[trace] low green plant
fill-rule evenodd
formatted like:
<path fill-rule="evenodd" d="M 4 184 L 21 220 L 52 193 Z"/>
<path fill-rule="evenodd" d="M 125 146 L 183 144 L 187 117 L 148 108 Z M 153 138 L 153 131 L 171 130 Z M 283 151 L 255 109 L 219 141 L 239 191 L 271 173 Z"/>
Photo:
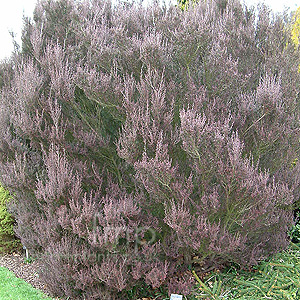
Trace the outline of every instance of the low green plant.
<path fill-rule="evenodd" d="M 286 251 L 282 252 L 278 254 L 268 261 L 264 261 L 258 266 L 249 271 L 244 271 L 232 268 L 226 272 L 212 274 L 202 282 L 194 272 L 194 275 L 199 284 L 199 290 L 196 299 L 204 299 L 219 300 L 223 299 L 234 300 L 256 300 L 265 299 L 280 300 L 284 299 L 289 300 L 295 300 L 300 298 L 300 247 L 295 244 L 291 244 L 290 248 Z"/>
<path fill-rule="evenodd" d="M 296 222 L 292 227 L 289 233 L 291 240 L 295 243 L 300 243 L 300 224 L 299 220 L 300 218 L 300 214 L 298 213 L 296 220 Z"/>
<path fill-rule="evenodd" d="M 24 259 L 24 263 L 26 264 L 30 264 L 34 261 L 32 257 L 27 257 L 29 258 L 25 257 Z"/>
<path fill-rule="evenodd" d="M 199 292 L 196 298 L 199 299 L 208 299 L 215 300 L 226 299 L 227 295 L 230 293 L 228 289 L 224 288 L 222 279 L 218 276 L 213 276 L 209 278 L 204 282 L 199 278 L 195 272 L 196 271 L 192 271 L 193 274 L 199 285 Z"/>
<path fill-rule="evenodd" d="M 298 223 L 296 224 L 295 224 L 292 228 L 290 232 L 290 234 L 292 238 L 295 243 L 299 243 L 300 241 L 300 224 Z"/>
<path fill-rule="evenodd" d="M 9 192 L 6 190 L 1 186 L 0 187 L 0 253 L 10 253 L 14 251 L 19 250 L 21 249 L 21 245 L 20 241 L 16 237 L 13 228 L 15 221 L 11 214 L 8 212 L 7 207 L 7 203 L 9 202 L 10 196 Z"/>

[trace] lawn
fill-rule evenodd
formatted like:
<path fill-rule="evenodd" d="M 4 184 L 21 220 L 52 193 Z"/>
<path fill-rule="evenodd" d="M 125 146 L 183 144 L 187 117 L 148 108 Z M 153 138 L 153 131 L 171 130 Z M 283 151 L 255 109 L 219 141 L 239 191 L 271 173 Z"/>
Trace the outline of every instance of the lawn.
<path fill-rule="evenodd" d="M 4 267 L 0 267 L 0 300 L 42 300 L 51 300 L 53 299 L 48 297 L 41 292 L 34 288 L 23 280 L 18 278 L 11 272 Z"/>

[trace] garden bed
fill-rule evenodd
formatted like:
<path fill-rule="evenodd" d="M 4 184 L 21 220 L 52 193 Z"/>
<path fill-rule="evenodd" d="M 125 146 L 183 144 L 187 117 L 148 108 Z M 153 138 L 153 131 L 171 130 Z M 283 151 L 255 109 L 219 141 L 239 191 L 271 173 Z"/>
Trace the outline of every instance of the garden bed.
<path fill-rule="evenodd" d="M 34 261 L 30 263 L 26 263 L 23 255 L 18 253 L 12 254 L 7 254 L 0 256 L 0 266 L 6 268 L 12 272 L 16 275 L 16 277 L 20 278 L 24 280 L 35 288 L 41 291 L 48 296 L 50 296 L 49 292 L 46 285 L 41 281 L 39 277 L 38 272 L 39 265 L 37 261 Z"/>

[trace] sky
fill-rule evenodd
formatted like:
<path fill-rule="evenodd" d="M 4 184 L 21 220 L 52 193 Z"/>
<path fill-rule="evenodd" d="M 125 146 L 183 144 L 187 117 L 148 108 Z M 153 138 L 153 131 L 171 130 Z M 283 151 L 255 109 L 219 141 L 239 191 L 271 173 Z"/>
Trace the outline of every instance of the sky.
<path fill-rule="evenodd" d="M 38 0 L 0 0 L 0 42 L 1 40 L 0 49 L 0 59 L 4 59 L 5 57 L 9 57 L 13 49 L 13 44 L 11 36 L 9 32 L 11 31 L 15 33 L 16 40 L 20 45 L 21 39 L 22 19 L 23 15 L 30 17 L 32 17 L 34 8 Z M 279 12 L 284 10 L 284 8 L 288 8 L 295 9 L 300 6 L 300 0 L 265 0 L 263 1 L 275 11 Z M 248 5 L 255 5 L 261 0 L 240 0 L 245 2 Z M 174 0 L 176 4 L 176 0 Z"/>

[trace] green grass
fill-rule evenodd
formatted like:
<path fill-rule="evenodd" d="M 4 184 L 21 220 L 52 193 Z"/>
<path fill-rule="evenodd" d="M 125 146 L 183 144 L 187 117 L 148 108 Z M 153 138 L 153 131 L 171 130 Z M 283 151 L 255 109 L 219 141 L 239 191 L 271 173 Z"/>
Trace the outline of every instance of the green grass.
<path fill-rule="evenodd" d="M 212 274 L 203 281 L 194 273 L 194 275 L 198 282 L 199 289 L 195 299 L 226 300 L 259 300 L 263 299 L 278 300 L 300 300 L 300 246 L 292 243 L 289 249 L 276 255 L 269 260 L 263 262 L 250 272 L 242 271 L 232 267 L 231 269 L 226 272 Z"/>
<path fill-rule="evenodd" d="M 18 278 L 11 272 L 7 269 L 3 267 L 0 267 L 0 300 L 51 300 L 53 299 L 46 296 L 40 291 L 34 288 L 23 280 Z"/>

